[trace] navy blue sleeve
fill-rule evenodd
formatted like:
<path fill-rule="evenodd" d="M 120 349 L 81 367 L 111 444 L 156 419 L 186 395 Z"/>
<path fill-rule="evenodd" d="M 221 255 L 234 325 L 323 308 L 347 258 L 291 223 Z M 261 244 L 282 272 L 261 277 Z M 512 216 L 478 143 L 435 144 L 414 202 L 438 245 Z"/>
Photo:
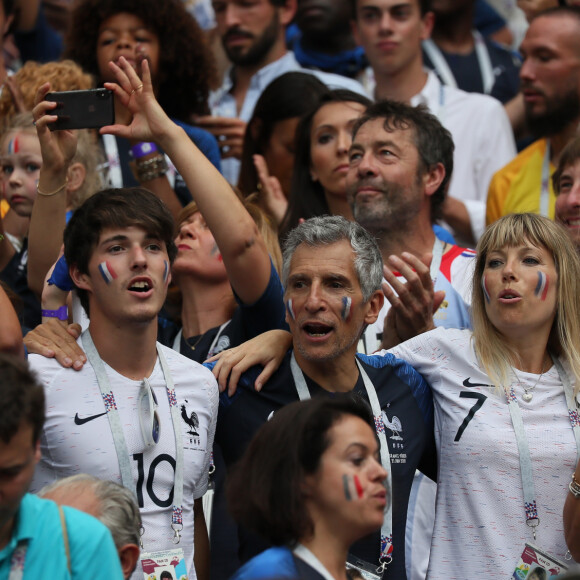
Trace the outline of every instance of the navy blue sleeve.
<path fill-rule="evenodd" d="M 434 411 L 432 393 L 429 385 L 420 373 L 417 372 L 410 364 L 403 360 L 396 357 L 390 353 L 386 353 L 383 355 L 369 355 L 357 354 L 357 357 L 362 361 L 375 368 L 391 367 L 397 376 L 408 385 L 418 405 L 426 425 L 429 429 L 433 430 L 434 426 Z"/>
<path fill-rule="evenodd" d="M 187 134 L 200 150 L 217 169 L 221 172 L 221 158 L 219 148 L 217 141 L 213 135 L 207 131 L 198 127 L 194 127 L 176 119 L 172 119 L 175 123 L 184 129 Z"/>
<path fill-rule="evenodd" d="M 283 290 L 281 282 L 277 272 L 270 257 L 270 265 L 271 269 L 269 282 L 263 294 L 254 304 L 248 305 L 242 303 L 237 295 L 235 296 L 236 300 L 240 307 L 244 326 L 247 337 L 251 338 L 270 330 L 278 329 L 289 330 L 287 323 L 285 321 L 285 308 L 283 298 Z"/>

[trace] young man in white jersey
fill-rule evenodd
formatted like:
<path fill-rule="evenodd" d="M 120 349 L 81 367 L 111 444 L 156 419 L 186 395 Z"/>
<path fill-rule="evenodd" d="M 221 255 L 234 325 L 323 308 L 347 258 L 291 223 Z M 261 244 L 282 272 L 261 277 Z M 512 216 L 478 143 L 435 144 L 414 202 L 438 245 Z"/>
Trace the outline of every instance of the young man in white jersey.
<path fill-rule="evenodd" d="M 42 378 L 47 399 L 47 419 L 41 437 L 42 458 L 32 482 L 35 490 L 60 478 L 78 473 L 86 473 L 121 483 L 134 492 L 140 508 L 144 530 L 142 540 L 144 553 L 132 578 L 142 578 L 143 573 L 154 573 L 156 567 L 173 566 L 177 577 L 187 573 L 189 578 L 207 578 L 208 541 L 201 500 L 206 488 L 217 410 L 217 386 L 210 372 L 178 353 L 156 343 L 158 313 L 164 302 L 170 277 L 170 265 L 176 253 L 173 237 L 173 220 L 166 206 L 151 193 L 141 188 L 125 188 L 97 193 L 75 212 L 64 233 L 65 255 L 82 304 L 90 318 L 90 324 L 79 340 L 87 353 L 88 362 L 80 372 L 61 367 L 56 361 L 32 355 L 29 362 Z"/>

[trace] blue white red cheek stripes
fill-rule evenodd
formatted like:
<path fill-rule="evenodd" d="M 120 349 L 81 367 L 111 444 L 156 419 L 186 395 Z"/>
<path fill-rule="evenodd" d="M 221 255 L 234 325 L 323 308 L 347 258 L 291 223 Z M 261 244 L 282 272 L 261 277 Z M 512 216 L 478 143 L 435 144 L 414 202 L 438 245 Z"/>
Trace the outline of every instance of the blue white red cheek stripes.
<path fill-rule="evenodd" d="M 487 276 L 483 275 L 481 281 L 483 292 L 487 303 L 490 303 L 490 297 L 489 293 L 487 289 L 486 281 L 486 277 Z"/>
<path fill-rule="evenodd" d="M 362 499 L 364 491 L 359 479 L 355 474 L 355 476 L 343 475 L 343 484 L 344 492 L 347 502 L 357 498 Z"/>
<path fill-rule="evenodd" d="M 343 297 L 342 300 L 342 310 L 341 315 L 343 320 L 347 320 L 350 314 L 352 302 L 352 298 L 350 297 Z"/>
<path fill-rule="evenodd" d="M 19 153 L 19 146 L 18 137 L 16 136 L 11 140 L 9 141 L 8 146 L 8 154 L 14 154 Z"/>
<path fill-rule="evenodd" d="M 293 321 L 294 319 L 295 321 L 295 315 L 294 313 L 292 299 L 289 299 L 286 304 L 286 307 L 289 314 Z"/>
<path fill-rule="evenodd" d="M 168 279 L 169 275 L 169 270 L 170 272 L 169 265 L 169 264 L 165 259 L 164 264 L 164 270 L 163 279 L 164 283 L 166 283 Z"/>
<path fill-rule="evenodd" d="M 540 297 L 543 302 L 546 299 L 549 285 L 549 279 L 547 275 L 543 272 L 539 271 L 538 274 L 538 283 L 534 291 L 535 295 Z"/>
<path fill-rule="evenodd" d="M 98 268 L 106 283 L 109 284 L 115 279 L 117 278 L 117 274 L 112 267 L 107 261 L 105 261 L 99 264 Z"/>

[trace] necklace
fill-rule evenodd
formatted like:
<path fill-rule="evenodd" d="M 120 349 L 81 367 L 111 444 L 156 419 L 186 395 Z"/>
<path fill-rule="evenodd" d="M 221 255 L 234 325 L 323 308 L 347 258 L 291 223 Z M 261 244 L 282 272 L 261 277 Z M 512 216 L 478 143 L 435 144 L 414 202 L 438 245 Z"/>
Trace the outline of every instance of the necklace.
<path fill-rule="evenodd" d="M 189 342 L 193 339 L 193 337 L 186 339 L 185 340 L 186 343 L 192 351 L 195 351 L 195 349 L 198 345 L 204 336 L 204 334 L 201 334 L 197 339 L 193 345 Z"/>
<path fill-rule="evenodd" d="M 524 402 L 528 403 L 532 401 L 533 397 L 533 392 L 536 387 L 540 382 L 543 376 L 546 371 L 546 364 L 544 364 L 542 368 L 542 372 L 541 373 L 536 381 L 533 386 L 527 387 L 520 382 L 520 384 L 524 389 L 524 393 L 521 398 Z"/>

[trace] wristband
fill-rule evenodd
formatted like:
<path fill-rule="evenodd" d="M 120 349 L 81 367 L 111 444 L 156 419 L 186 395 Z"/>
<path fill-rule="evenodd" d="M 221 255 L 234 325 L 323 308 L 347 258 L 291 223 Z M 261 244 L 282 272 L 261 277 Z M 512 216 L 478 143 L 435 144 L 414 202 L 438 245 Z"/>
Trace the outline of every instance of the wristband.
<path fill-rule="evenodd" d="M 145 156 L 158 151 L 156 144 L 152 142 L 141 142 L 131 147 L 132 158 L 139 159 Z"/>
<path fill-rule="evenodd" d="M 168 172 L 168 166 L 166 160 L 163 154 L 160 153 L 156 156 L 146 160 L 136 160 L 133 169 L 134 176 L 139 183 L 150 181 L 157 178 L 162 177 Z"/>
<path fill-rule="evenodd" d="M 68 321 L 68 306 L 64 305 L 55 310 L 49 310 L 41 309 L 41 313 L 43 317 L 56 318 L 62 321 Z"/>

